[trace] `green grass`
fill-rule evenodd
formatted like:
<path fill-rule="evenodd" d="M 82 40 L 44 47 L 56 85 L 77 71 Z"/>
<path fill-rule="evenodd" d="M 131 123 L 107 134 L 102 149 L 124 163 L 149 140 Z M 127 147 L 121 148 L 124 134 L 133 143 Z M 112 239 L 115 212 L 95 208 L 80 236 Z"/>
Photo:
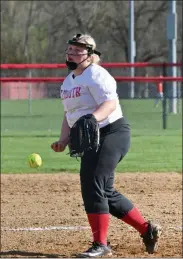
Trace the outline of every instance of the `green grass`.
<path fill-rule="evenodd" d="M 21 100 L 17 101 L 1 101 L 1 169 L 2 173 L 29 173 L 44 172 L 48 173 L 66 171 L 78 172 L 79 168 L 79 162 L 74 158 L 70 158 L 67 150 L 63 153 L 54 153 L 50 148 L 50 144 L 57 139 L 60 131 L 60 126 L 63 115 L 63 107 L 59 99 L 51 99 L 47 100 L 34 100 L 31 107 L 33 115 L 29 115 L 28 108 L 28 101 Z M 172 171 L 181 172 L 182 168 L 182 133 L 181 129 L 182 123 L 182 114 L 168 114 L 167 130 L 162 130 L 162 113 L 161 106 L 154 108 L 154 100 L 121 100 L 121 104 L 125 115 L 127 117 L 132 129 L 132 142 L 130 151 L 121 163 L 117 167 L 117 172 L 161 172 Z M 43 160 L 43 165 L 37 169 L 30 169 L 27 163 L 27 156 L 34 152 L 40 154 Z"/>

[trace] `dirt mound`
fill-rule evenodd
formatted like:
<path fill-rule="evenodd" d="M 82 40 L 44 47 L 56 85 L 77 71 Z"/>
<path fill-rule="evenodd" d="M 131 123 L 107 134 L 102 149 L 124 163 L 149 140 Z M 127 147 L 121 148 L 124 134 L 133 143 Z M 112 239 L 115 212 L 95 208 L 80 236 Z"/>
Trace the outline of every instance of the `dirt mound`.
<path fill-rule="evenodd" d="M 79 178 L 78 174 L 61 173 L 57 174 L 11 175 L 1 175 L 1 253 L 2 257 L 64 257 L 68 258 L 73 257 L 76 253 L 87 249 L 92 238 L 86 215 L 84 209 L 80 191 Z M 182 257 L 182 175 L 177 173 L 126 173 L 124 174 L 116 174 L 115 186 L 120 192 L 128 197 L 141 211 L 145 218 L 161 224 L 163 228 L 163 233 L 159 245 L 159 249 L 157 253 L 151 257 Z M 113 251 L 113 257 L 149 257 L 145 252 L 138 233 L 126 224 L 115 218 L 111 218 L 108 235 Z"/>

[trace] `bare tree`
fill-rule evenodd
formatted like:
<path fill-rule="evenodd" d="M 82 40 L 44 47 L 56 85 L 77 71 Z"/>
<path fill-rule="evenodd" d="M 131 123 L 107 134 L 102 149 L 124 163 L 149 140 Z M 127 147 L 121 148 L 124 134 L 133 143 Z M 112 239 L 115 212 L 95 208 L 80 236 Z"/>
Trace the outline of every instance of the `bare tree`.
<path fill-rule="evenodd" d="M 24 37 L 23 46 L 22 50 L 24 55 L 27 55 L 28 47 L 28 42 L 29 32 L 29 28 L 32 22 L 32 16 L 33 4 L 34 2 L 32 1 L 28 1 L 30 2 L 28 7 L 27 10 L 28 8 L 27 13 L 28 13 L 27 16 L 27 20 L 25 24 L 24 33 Z"/>
<path fill-rule="evenodd" d="M 2 53 L 1 58 L 3 62 L 26 62 L 26 61 L 42 63 L 64 62 L 64 52 L 67 40 L 76 33 L 88 33 L 95 37 L 98 47 L 102 53 L 102 60 L 114 62 L 117 61 L 128 61 L 129 35 L 129 10 L 128 1 L 35 1 L 1 1 L 1 45 Z M 156 2 L 140 0 L 135 2 L 135 29 L 136 53 L 136 61 L 159 61 L 166 60 L 167 56 L 166 21 L 167 11 L 167 1 L 165 0 Z M 178 37 L 177 41 L 178 59 L 182 56 L 182 18 L 181 13 L 182 1 L 177 1 L 178 23 Z M 24 54 L 27 53 L 27 58 Z"/>
<path fill-rule="evenodd" d="M 135 3 L 135 15 L 134 13 L 135 23 L 134 25 L 135 29 L 135 38 L 137 49 L 136 60 L 141 61 L 149 61 L 155 58 L 159 58 L 164 55 L 166 50 L 165 45 L 165 41 L 163 41 L 165 35 L 162 36 L 162 31 L 164 26 L 162 21 L 164 14 L 167 9 L 167 5 L 166 1 L 158 1 L 153 9 L 154 1 L 139 1 Z M 111 8 L 106 21 L 110 19 L 111 26 L 108 29 L 110 35 L 117 45 L 122 46 L 124 53 L 125 61 L 128 61 L 129 33 L 129 19 L 128 15 L 129 11 L 128 1 L 113 1 L 113 14 Z M 157 41 L 153 40 L 156 37 Z"/>

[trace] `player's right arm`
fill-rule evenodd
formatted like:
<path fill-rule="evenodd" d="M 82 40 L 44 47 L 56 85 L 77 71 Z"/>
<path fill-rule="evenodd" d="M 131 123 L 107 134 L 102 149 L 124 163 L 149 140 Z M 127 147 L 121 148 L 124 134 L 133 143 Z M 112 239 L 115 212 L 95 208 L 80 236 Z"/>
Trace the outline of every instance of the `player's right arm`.
<path fill-rule="evenodd" d="M 66 111 L 64 114 L 64 117 L 62 122 L 60 135 L 59 140 L 51 144 L 51 148 L 56 152 L 63 152 L 68 144 L 69 140 L 70 127 L 69 127 L 66 117 Z"/>

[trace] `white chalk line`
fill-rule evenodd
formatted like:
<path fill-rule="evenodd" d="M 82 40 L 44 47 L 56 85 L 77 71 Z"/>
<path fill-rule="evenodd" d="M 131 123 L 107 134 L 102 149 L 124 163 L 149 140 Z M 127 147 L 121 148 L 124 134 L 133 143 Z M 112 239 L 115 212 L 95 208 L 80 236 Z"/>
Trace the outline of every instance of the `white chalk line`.
<path fill-rule="evenodd" d="M 81 230 L 90 229 L 90 227 L 78 226 L 51 226 L 49 227 L 42 227 L 32 228 L 34 227 L 26 228 L 9 228 L 5 227 L 1 228 L 1 231 L 42 231 L 59 230 L 73 230 L 77 231 Z"/>
<path fill-rule="evenodd" d="M 39 227 L 35 228 L 31 227 L 27 228 L 13 228 L 3 227 L 2 226 L 1 231 L 10 231 L 14 232 L 21 231 L 43 231 L 60 230 L 64 230 L 77 231 L 90 229 L 90 227 L 80 226 L 51 226 L 49 227 Z M 171 226 L 165 229 L 170 229 L 178 231 L 183 231 L 183 227 L 181 226 Z M 130 226 L 128 227 L 130 231 L 137 231 Z"/>

